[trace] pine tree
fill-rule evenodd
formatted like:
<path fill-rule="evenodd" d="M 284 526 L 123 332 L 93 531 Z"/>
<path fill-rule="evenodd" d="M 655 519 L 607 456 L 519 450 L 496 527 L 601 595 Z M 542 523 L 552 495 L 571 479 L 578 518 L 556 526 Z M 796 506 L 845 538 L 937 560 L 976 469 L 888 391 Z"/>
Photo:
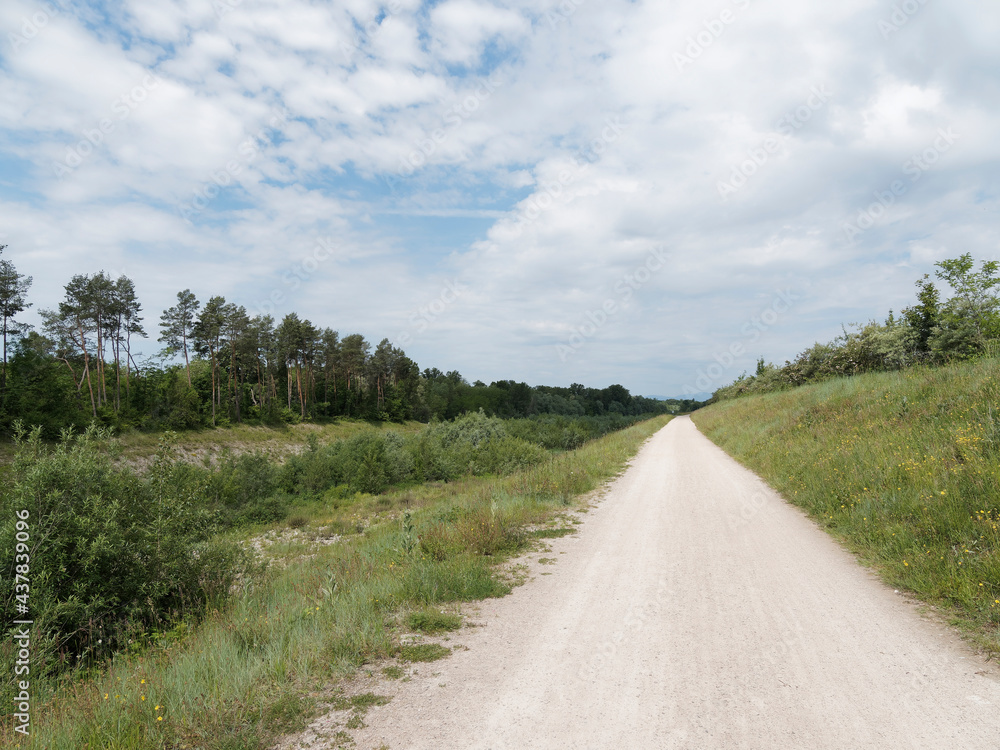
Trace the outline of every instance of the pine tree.
<path fill-rule="evenodd" d="M 178 301 L 176 305 L 164 311 L 161 317 L 160 327 L 162 331 L 159 341 L 164 343 L 176 350 L 182 350 L 185 359 L 188 387 L 192 386 L 188 345 L 196 320 L 196 316 L 200 303 L 189 289 L 177 293 Z"/>
<path fill-rule="evenodd" d="M 25 327 L 16 323 L 15 317 L 32 305 L 26 301 L 26 293 L 32 282 L 32 278 L 18 273 L 12 262 L 0 258 L 0 316 L 2 316 L 2 370 L 0 370 L 0 404 L 5 400 L 6 395 L 8 352 L 8 343 L 10 338 L 23 332 Z M 7 245 L 0 245 L 0 254 L 6 249 Z"/>

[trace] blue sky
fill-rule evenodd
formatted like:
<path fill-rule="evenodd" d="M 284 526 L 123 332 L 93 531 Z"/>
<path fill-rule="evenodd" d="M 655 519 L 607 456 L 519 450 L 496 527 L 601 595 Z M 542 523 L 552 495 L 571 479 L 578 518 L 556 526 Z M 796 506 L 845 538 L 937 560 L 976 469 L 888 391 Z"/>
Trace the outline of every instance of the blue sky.
<path fill-rule="evenodd" d="M 56 306 L 71 275 L 103 270 L 132 277 L 144 303 L 152 355 L 158 314 L 186 287 L 203 300 L 218 293 L 255 311 L 297 313 L 342 332 L 392 339 L 422 366 L 461 371 L 469 380 L 511 378 L 535 384 L 623 384 L 636 393 L 672 395 L 718 388 L 763 357 L 780 362 L 851 323 L 879 319 L 913 301 L 913 283 L 942 259 L 968 252 L 981 259 L 998 259 L 1000 7 L 968 1 L 798 3 L 787 0 L 696 2 L 417 0 L 318 2 L 303 0 L 129 0 L 119 3 L 6 0 L 0 8 L 0 243 L 20 270 L 33 276 L 31 323 L 40 308 Z"/>

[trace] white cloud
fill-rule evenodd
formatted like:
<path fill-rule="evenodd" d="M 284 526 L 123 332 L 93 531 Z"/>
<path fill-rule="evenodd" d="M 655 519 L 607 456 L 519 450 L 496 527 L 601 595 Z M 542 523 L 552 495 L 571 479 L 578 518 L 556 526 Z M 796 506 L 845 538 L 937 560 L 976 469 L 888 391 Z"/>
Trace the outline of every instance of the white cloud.
<path fill-rule="evenodd" d="M 248 0 L 219 17 L 208 2 L 161 0 L 127 4 L 119 28 L 92 29 L 67 8 L 14 51 L 9 39 L 37 6 L 12 0 L 0 10 L 0 164 L 0 239 L 21 271 L 34 275 L 36 307 L 53 306 L 70 274 L 115 268 L 135 278 L 151 320 L 186 286 L 253 305 L 268 297 L 321 237 L 336 237 L 339 252 L 288 295 L 280 312 L 295 310 L 319 323 L 390 339 L 409 329 L 409 315 L 439 294 L 445 279 L 461 279 L 469 290 L 405 348 L 424 366 L 458 369 L 471 378 L 625 385 L 640 392 L 673 394 L 713 361 L 780 290 L 801 296 L 787 315 L 758 336 L 726 374 L 734 377 L 760 355 L 781 361 L 848 322 L 882 316 L 912 299 L 913 283 L 939 259 L 963 253 L 997 258 L 999 54 L 992 43 L 1000 12 L 966 0 L 926 6 L 886 41 L 878 29 L 886 8 L 857 0 L 837 4 L 777 3 L 494 2 L 393 3 Z M 852 244 L 842 229 L 895 180 L 906 180 L 906 192 Z M 115 125 L 70 174 L 58 180 L 51 169 L 106 118 Z M 933 145 L 940 128 L 953 128 L 960 139 L 913 182 L 904 164 Z M 662 245 L 671 261 L 626 298 L 616 287 Z M 566 358 L 557 352 L 611 298 L 619 307 Z M 750 159 L 745 184 L 723 199 L 717 187 Z M 206 192 L 212 195 L 188 223 L 177 207 Z M 151 74 L 159 82 L 138 101 L 128 97 Z M 830 94 L 818 107 L 807 104 L 818 86 Z M 778 149 L 759 157 L 765 138 L 778 138 Z M 115 109 L 125 94 L 128 117 Z M 679 68 L 675 53 L 692 58 Z"/>
<path fill-rule="evenodd" d="M 484 43 L 492 41 L 508 44 L 523 36 L 528 31 L 529 22 L 517 12 L 490 3 L 473 0 L 446 0 L 431 11 L 432 51 L 444 61 L 469 65 L 477 62 L 483 51 Z"/>

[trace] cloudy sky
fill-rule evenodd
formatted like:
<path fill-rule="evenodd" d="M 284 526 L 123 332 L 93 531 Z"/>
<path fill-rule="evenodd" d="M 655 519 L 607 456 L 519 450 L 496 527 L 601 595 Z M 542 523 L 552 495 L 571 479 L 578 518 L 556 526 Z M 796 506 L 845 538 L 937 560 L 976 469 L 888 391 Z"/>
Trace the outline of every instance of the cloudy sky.
<path fill-rule="evenodd" d="M 912 301 L 915 281 L 942 259 L 969 252 L 979 259 L 999 259 L 1000 5 L 969 0 L 842 0 L 836 3 L 783 0 L 445 0 L 441 2 L 284 0 L 4 0 L 0 5 L 0 243 L 21 272 L 32 275 L 34 308 L 54 307 L 71 275 L 103 270 L 133 278 L 144 305 L 154 353 L 158 315 L 186 287 L 203 300 L 218 293 L 259 313 L 299 313 L 317 324 L 394 341 L 422 366 L 459 371 L 470 380 L 512 378 L 535 384 L 622 384 L 637 393 L 672 396 L 729 383 L 760 356 L 778 362 L 839 333 L 841 324 L 880 318 Z"/>

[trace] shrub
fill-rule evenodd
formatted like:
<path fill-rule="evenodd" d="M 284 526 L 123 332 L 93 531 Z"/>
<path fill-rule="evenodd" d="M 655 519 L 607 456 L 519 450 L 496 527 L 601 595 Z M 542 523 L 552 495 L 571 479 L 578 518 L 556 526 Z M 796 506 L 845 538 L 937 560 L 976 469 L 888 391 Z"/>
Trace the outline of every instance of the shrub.
<path fill-rule="evenodd" d="M 15 511 L 28 511 L 31 591 L 30 600 L 40 671 L 50 671 L 75 664 L 88 655 L 103 656 L 118 648 L 135 633 L 194 612 L 220 601 L 247 566 L 247 558 L 234 546 L 208 539 L 217 526 L 215 515 L 203 507 L 203 499 L 189 492 L 193 485 L 178 486 L 169 481 L 173 471 L 166 450 L 161 451 L 147 480 L 114 464 L 115 449 L 107 433 L 93 426 L 77 438 L 67 433 L 54 449 L 43 447 L 39 428 L 27 434 L 20 427 L 16 434 L 17 453 L 12 466 L 12 486 L 3 499 L 0 520 L 0 543 L 6 571 L 14 571 L 16 549 Z M 12 612 L 14 589 L 13 574 L 0 579 L 0 598 Z"/>
<path fill-rule="evenodd" d="M 504 421 L 495 417 L 488 417 L 482 411 L 458 417 L 454 422 L 429 426 L 412 450 L 414 466 L 419 466 L 424 477 L 449 479 L 465 474 L 507 473 L 540 462 L 546 455 L 543 448 L 524 439 L 508 435 Z"/>
<path fill-rule="evenodd" d="M 472 462 L 473 473 L 478 474 L 490 473 L 495 474 L 507 474 L 537 464 L 549 456 L 543 447 L 518 438 L 510 437 L 505 437 L 490 444 L 488 449 L 478 452 Z"/>
<path fill-rule="evenodd" d="M 407 448 L 413 462 L 415 478 L 420 481 L 450 480 L 458 476 L 460 472 L 451 455 L 446 452 L 440 440 L 434 433 L 434 428 L 429 428 L 408 441 Z"/>
<path fill-rule="evenodd" d="M 269 521 L 283 518 L 286 512 L 286 502 L 284 498 L 274 496 L 278 486 L 278 473 L 272 460 L 260 451 L 236 456 L 227 451 L 222 457 L 216 469 L 207 476 L 207 490 L 222 513 L 224 523 L 234 525 Z"/>
<path fill-rule="evenodd" d="M 402 438 L 394 433 L 380 433 L 372 430 L 320 447 L 311 439 L 309 450 L 289 459 L 281 471 L 277 484 L 286 491 L 310 494 L 320 494 L 340 485 L 347 485 L 351 491 L 378 494 L 389 486 L 409 479 L 413 473 L 414 462 Z"/>

